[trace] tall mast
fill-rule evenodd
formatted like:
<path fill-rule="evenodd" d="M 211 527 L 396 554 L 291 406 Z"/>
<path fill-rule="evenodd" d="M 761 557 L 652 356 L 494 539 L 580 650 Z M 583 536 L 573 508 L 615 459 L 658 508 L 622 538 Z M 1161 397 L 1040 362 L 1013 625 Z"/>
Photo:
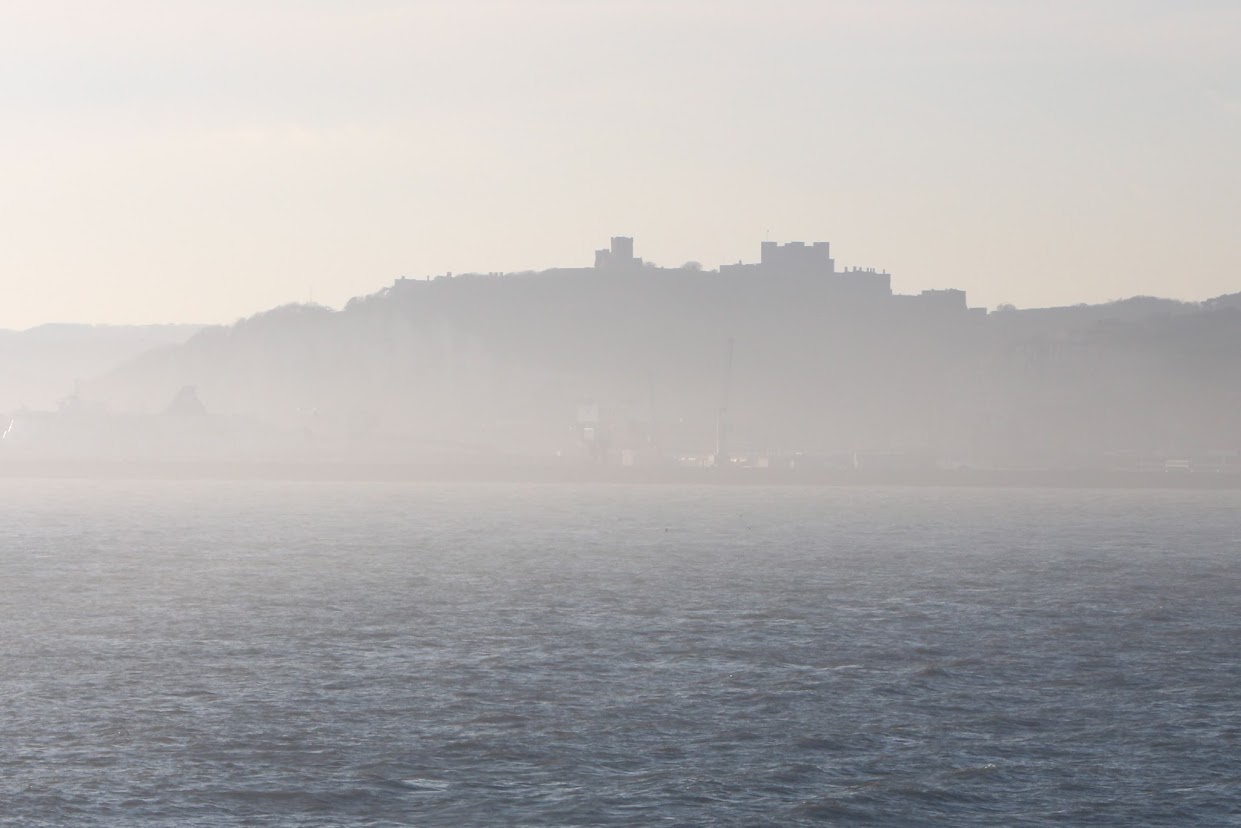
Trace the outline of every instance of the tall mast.
<path fill-rule="evenodd" d="M 728 411 L 730 403 L 733 364 L 734 344 L 734 339 L 730 337 L 726 341 L 725 355 L 722 378 L 720 403 L 717 414 L 716 448 L 714 462 L 717 467 L 728 465 L 730 460 L 729 451 L 729 435 L 730 425 L 728 419 Z"/>

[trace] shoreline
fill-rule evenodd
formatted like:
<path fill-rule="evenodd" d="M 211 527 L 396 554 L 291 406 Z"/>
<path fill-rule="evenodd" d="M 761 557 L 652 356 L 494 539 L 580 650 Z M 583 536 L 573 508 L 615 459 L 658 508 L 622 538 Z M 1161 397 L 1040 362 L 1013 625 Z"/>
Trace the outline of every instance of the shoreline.
<path fill-rule="evenodd" d="M 133 481 L 211 480 L 216 481 L 500 483 L 614 485 L 831 486 L 880 486 L 911 487 L 1241 490 L 1241 472 L 1014 469 L 899 470 L 622 467 L 504 463 L 424 463 L 252 462 L 21 461 L 0 463 L 0 480 L 69 479 Z"/>

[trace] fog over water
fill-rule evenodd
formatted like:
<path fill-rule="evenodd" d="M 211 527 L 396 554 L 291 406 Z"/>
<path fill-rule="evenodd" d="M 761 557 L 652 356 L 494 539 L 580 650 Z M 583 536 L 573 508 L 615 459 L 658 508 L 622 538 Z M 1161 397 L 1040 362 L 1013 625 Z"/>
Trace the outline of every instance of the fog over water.
<path fill-rule="evenodd" d="M 1237 823 L 1241 590 L 1238 493 L 852 488 L 8 481 L 0 484 L 0 609 L 7 637 L 0 651 L 0 729 L 4 736 L 0 823 L 16 825 L 508 825 L 657 824 L 1228 825 Z"/>
<path fill-rule="evenodd" d="M 49 826 L 890 826 L 1241 826 L 1241 197 L 1241 4 L 1234 0 L 1026 0 L 590 0 L 177 0 L 17 0 L 0 11 L 0 825 Z"/>

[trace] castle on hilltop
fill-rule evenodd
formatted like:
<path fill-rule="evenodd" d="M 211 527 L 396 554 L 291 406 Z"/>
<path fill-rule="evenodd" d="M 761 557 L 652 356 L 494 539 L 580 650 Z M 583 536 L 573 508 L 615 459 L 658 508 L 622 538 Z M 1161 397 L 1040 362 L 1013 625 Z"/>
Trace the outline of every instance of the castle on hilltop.
<path fill-rule="evenodd" d="M 595 269 L 611 269 L 640 267 L 644 264 L 642 260 L 633 255 L 634 246 L 632 237 L 611 237 L 610 242 L 610 248 L 597 250 L 595 254 Z"/>
<path fill-rule="evenodd" d="M 854 298 L 872 298 L 892 296 L 890 273 L 872 268 L 854 268 L 841 272 L 835 270 L 835 260 L 831 257 L 830 242 L 815 242 L 810 245 L 797 241 L 780 244 L 769 240 L 761 243 L 759 264 L 738 263 L 719 267 L 722 276 L 749 276 L 761 278 L 811 278 L 825 280 L 832 287 Z"/>
<path fill-rule="evenodd" d="M 762 241 L 758 263 L 722 264 L 717 271 L 691 271 L 703 278 L 716 280 L 719 288 L 737 289 L 747 292 L 765 287 L 787 295 L 799 295 L 803 290 L 824 293 L 846 304 L 861 303 L 920 313 L 986 315 L 985 308 L 968 308 L 965 292 L 957 289 L 925 290 L 915 295 L 893 294 L 889 272 L 870 267 L 852 267 L 837 271 L 829 242 L 820 241 L 809 244 L 799 241 L 784 242 Z M 583 277 L 612 274 L 631 277 L 641 274 L 686 274 L 687 268 L 664 268 L 646 262 L 634 254 L 634 238 L 627 236 L 614 236 L 608 247 L 596 250 L 593 267 L 551 268 L 543 273 L 560 277 Z M 402 277 L 393 286 L 399 289 L 416 281 Z M 449 273 L 434 279 L 452 278 Z M 484 274 L 461 274 L 465 277 Z M 504 274 L 488 273 L 492 277 Z"/>
<path fill-rule="evenodd" d="M 763 280 L 773 284 L 805 281 L 825 287 L 845 300 L 889 300 L 900 306 L 921 309 L 969 311 L 985 316 L 985 308 L 968 309 L 965 291 L 954 289 L 925 290 L 915 295 L 893 294 L 890 273 L 871 267 L 854 267 L 837 271 L 829 242 L 819 241 L 809 244 L 799 241 L 783 243 L 764 241 L 760 244 L 760 262 L 727 264 L 719 266 L 718 275 L 728 281 Z M 594 269 L 606 271 L 634 270 L 645 266 L 643 260 L 634 256 L 633 237 L 612 237 L 609 248 L 596 251 Z"/>

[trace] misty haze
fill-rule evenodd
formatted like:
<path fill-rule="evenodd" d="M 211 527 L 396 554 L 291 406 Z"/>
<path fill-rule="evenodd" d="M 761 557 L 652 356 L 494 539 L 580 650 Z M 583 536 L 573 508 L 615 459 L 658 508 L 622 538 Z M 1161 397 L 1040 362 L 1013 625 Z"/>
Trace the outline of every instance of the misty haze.
<path fill-rule="evenodd" d="M 828 242 L 762 242 L 757 261 L 705 269 L 696 262 L 670 269 L 642 261 L 630 237 L 613 237 L 591 266 L 530 272 L 405 277 L 336 311 L 316 305 L 290 304 L 225 327 L 136 329 L 39 330 L 9 337 L 25 358 L 12 357 L 38 400 L 57 369 L 95 369 L 50 409 L 19 407 L 10 415 L 2 446 L 7 467 L 30 473 L 280 474 L 297 476 L 578 475 L 632 468 L 634 479 L 872 482 L 1071 482 L 1101 478 L 1120 485 L 1166 485 L 1172 473 L 1183 486 L 1241 484 L 1241 361 L 1241 293 L 1190 303 L 1141 297 L 1102 305 L 1027 310 L 970 308 L 965 292 L 948 287 L 894 294 L 889 273 L 874 267 L 837 267 Z M 98 351 L 179 335 L 188 336 L 100 370 Z"/>
<path fill-rule="evenodd" d="M 0 825 L 37 826 L 1150 825 L 1238 825 L 1241 599 L 1241 10 L 1229 3 L 721 0 L 238 3 L 55 0 L 6 7 L 0 29 L 0 614 L 7 635 L 0 651 Z"/>

